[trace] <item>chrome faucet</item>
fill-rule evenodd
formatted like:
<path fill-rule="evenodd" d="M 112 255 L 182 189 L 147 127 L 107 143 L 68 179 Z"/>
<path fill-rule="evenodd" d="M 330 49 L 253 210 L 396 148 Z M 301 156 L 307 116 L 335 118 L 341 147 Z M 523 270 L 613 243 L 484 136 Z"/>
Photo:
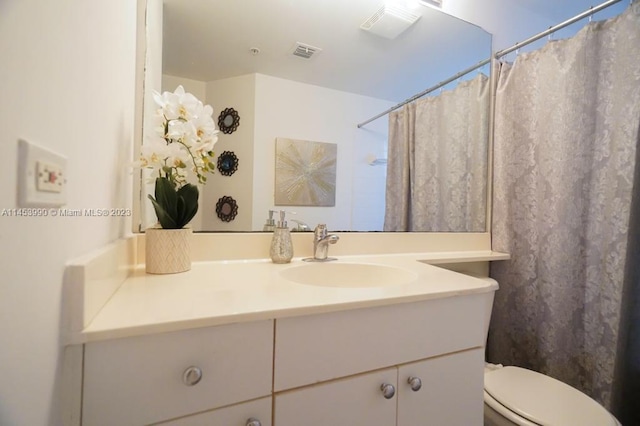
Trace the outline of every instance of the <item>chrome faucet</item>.
<path fill-rule="evenodd" d="M 291 229 L 291 231 L 310 232 L 311 230 L 309 226 L 305 223 L 299 220 L 293 219 L 291 219 L 291 221 L 296 223 L 296 226 Z"/>
<path fill-rule="evenodd" d="M 328 244 L 335 244 L 339 240 L 339 236 L 334 234 L 328 234 L 327 231 L 326 224 L 318 224 L 314 230 L 313 253 L 313 258 L 309 260 L 318 261 L 324 261 L 335 260 L 335 259 L 327 257 L 328 253 Z"/>

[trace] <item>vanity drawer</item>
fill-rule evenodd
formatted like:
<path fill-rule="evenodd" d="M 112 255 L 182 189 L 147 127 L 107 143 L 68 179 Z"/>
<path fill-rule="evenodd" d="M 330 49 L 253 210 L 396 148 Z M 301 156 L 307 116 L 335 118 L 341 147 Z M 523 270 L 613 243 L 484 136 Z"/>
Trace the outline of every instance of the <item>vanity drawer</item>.
<path fill-rule="evenodd" d="M 273 321 L 261 321 L 252 323 L 236 324 L 91 343 L 85 345 L 83 407 L 82 417 L 84 425 L 139 425 L 152 423 L 270 395 L 272 382 Z M 186 382 L 197 380 L 199 368 L 202 378 L 195 384 L 187 386 Z"/>
<path fill-rule="evenodd" d="M 238 426 L 257 425 L 256 421 L 262 426 L 271 426 L 272 412 L 272 398 L 268 397 L 214 410 L 166 422 L 155 424 L 158 426 L 205 426 L 203 425 Z M 252 425 L 251 421 L 255 422 Z"/>
<path fill-rule="evenodd" d="M 276 320 L 274 391 L 279 391 L 345 376 L 475 347 L 485 346 L 483 324 L 485 304 L 485 295 L 477 294 L 371 308 L 360 309 Z"/>

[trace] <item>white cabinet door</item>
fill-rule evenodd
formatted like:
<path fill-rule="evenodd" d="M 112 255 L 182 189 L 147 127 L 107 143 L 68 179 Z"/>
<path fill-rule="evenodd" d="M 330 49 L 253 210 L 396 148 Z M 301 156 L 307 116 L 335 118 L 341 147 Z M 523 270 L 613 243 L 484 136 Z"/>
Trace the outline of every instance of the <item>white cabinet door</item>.
<path fill-rule="evenodd" d="M 217 425 L 224 426 L 258 426 L 271 426 L 271 416 L 272 399 L 268 397 L 207 412 L 182 418 L 172 421 L 156 424 L 159 426 L 213 426 Z"/>
<path fill-rule="evenodd" d="M 390 384 L 396 387 L 397 371 L 396 367 L 374 372 L 280 393 L 275 395 L 274 416 L 274 426 L 354 426 L 358 425 L 375 426 L 393 426 L 396 422 L 396 395 L 388 399 L 384 397 L 381 388 L 382 384 Z"/>
<path fill-rule="evenodd" d="M 397 426 L 427 425 L 432 426 L 481 426 L 483 422 L 483 390 L 484 348 L 478 348 L 409 364 L 399 367 L 398 382 L 398 421 Z M 409 378 L 418 378 L 423 386 L 417 391 L 412 390 L 408 382 Z"/>

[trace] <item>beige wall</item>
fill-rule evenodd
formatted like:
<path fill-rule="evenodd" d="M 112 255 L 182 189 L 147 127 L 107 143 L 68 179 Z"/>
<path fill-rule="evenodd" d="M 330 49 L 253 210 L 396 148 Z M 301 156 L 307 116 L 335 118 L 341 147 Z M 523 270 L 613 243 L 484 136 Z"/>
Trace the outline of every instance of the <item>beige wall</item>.
<path fill-rule="evenodd" d="M 132 159 L 136 56 L 136 0 L 112 0 L 105 2 L 78 0 L 43 1 L 39 0 L 3 0 L 0 4 L 0 122 L 3 165 L 0 169 L 0 210 L 16 208 L 17 176 L 17 139 L 23 138 L 66 156 L 68 160 L 68 208 L 94 208 L 131 207 L 131 171 L 128 167 Z M 58 416 L 61 378 L 61 349 L 60 342 L 62 281 L 66 262 L 125 235 L 130 227 L 126 220 L 116 218 L 62 217 L 33 218 L 0 216 L 0 424 L 4 426 L 62 425 Z"/>
<path fill-rule="evenodd" d="M 216 157 L 226 151 L 233 152 L 238 159 L 238 169 L 232 176 L 225 176 L 217 172 L 208 178 L 207 184 L 202 188 L 203 198 L 201 204 L 202 225 L 203 229 L 216 231 L 245 231 L 251 229 L 251 215 L 253 203 L 253 184 L 255 97 L 255 75 L 251 74 L 214 81 L 206 82 L 206 103 L 212 105 L 217 128 L 219 128 L 217 123 L 219 115 L 224 109 L 231 108 L 237 111 L 240 118 L 239 126 L 235 132 L 229 134 L 219 133 L 218 141 L 214 149 Z M 222 196 L 229 196 L 236 200 L 238 207 L 237 217 L 231 222 L 224 222 L 217 217 L 216 210 L 216 203 Z"/>
<path fill-rule="evenodd" d="M 388 119 L 384 118 L 373 123 L 365 129 L 358 129 L 355 125 L 392 106 L 392 102 L 258 74 L 256 78 L 256 97 L 254 187 L 253 229 L 261 229 L 267 216 L 267 211 L 273 207 L 274 187 L 275 139 L 280 137 L 338 144 L 336 199 L 336 207 L 280 207 L 286 210 L 296 211 L 297 215 L 289 217 L 301 220 L 313 227 L 318 223 L 326 223 L 330 230 L 358 230 L 352 220 L 352 205 L 358 200 L 357 206 L 368 212 L 367 217 L 383 216 L 384 210 L 384 180 L 386 176 L 386 167 L 370 167 L 366 162 L 367 152 L 386 158 Z M 374 186 L 378 190 L 367 194 Z M 365 182 L 362 177 L 370 177 Z"/>

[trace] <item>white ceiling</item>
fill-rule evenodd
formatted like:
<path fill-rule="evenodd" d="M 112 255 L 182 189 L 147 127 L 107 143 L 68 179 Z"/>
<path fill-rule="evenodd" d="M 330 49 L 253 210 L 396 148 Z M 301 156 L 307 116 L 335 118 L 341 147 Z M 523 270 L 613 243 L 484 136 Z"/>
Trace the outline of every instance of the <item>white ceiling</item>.
<path fill-rule="evenodd" d="M 513 43 L 588 9 L 592 2 L 581 0 L 445 0 L 445 13 L 409 0 L 392 0 L 409 5 L 415 13 L 422 15 L 420 20 L 395 40 L 388 40 L 361 30 L 360 25 L 383 5 L 383 0 L 164 0 L 163 73 L 171 75 L 206 81 L 251 73 L 260 73 L 399 102 L 489 57 L 491 53 L 491 37 L 483 28 L 494 34 L 494 49 L 508 47 L 497 43 Z M 308 61 L 290 54 L 297 41 L 321 48 L 322 52 Z M 260 48 L 260 53 L 254 56 L 250 51 L 252 47 Z"/>

